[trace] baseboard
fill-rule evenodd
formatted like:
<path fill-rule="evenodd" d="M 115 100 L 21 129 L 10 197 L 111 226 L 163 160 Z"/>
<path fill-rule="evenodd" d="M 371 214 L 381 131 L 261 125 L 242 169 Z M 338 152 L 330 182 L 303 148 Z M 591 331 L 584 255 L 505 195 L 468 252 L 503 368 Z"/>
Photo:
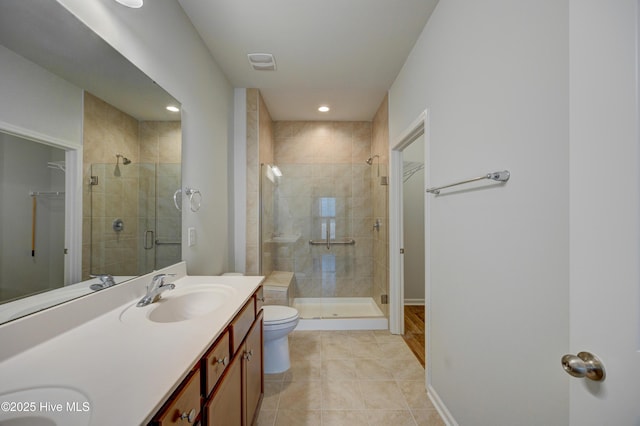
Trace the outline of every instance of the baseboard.
<path fill-rule="evenodd" d="M 388 320 L 384 317 L 380 317 L 376 318 L 334 318 L 312 319 L 300 319 L 295 329 L 297 331 L 322 330 L 388 330 Z"/>
<path fill-rule="evenodd" d="M 424 306 L 425 304 L 425 299 L 405 299 L 404 301 L 404 305 L 407 306 Z"/>
<path fill-rule="evenodd" d="M 436 409 L 440 415 L 442 419 L 447 426 L 459 426 L 443 402 L 438 395 L 434 388 L 430 384 L 427 387 L 427 393 L 429 398 Z"/>

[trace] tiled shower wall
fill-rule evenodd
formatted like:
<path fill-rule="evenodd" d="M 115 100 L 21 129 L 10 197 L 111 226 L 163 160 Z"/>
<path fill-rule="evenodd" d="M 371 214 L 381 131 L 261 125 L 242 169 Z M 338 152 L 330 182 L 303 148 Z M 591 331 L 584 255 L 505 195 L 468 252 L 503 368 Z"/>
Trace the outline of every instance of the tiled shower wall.
<path fill-rule="evenodd" d="M 283 176 L 279 181 L 274 209 L 276 234 L 301 234 L 296 244 L 275 244 L 273 251 L 273 269 L 296 271 L 296 297 L 371 297 L 373 288 L 373 201 L 371 193 L 370 177 L 371 167 L 365 163 L 371 148 L 371 122 L 294 122 L 280 121 L 274 123 L 274 161 L 282 170 Z M 329 251 L 322 245 L 310 245 L 308 240 L 325 240 L 328 225 L 332 240 L 355 239 L 356 245 L 333 245 Z"/>

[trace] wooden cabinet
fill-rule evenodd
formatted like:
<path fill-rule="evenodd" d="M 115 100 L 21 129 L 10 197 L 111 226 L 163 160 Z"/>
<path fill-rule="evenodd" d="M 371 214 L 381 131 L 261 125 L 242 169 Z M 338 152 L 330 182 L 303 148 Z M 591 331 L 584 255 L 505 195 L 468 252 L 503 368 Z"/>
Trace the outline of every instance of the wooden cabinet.
<path fill-rule="evenodd" d="M 256 303 L 255 306 L 256 308 L 255 312 L 257 318 L 257 316 L 259 311 L 261 310 L 265 300 L 264 295 L 264 289 L 261 285 L 258 290 L 255 293 L 255 299 Z"/>
<path fill-rule="evenodd" d="M 150 424 L 155 425 L 177 425 L 197 424 L 215 426 L 246 426 L 255 424 L 264 392 L 263 371 L 263 333 L 262 286 L 260 286 L 204 355 L 198 364 L 178 388 Z"/>
<path fill-rule="evenodd" d="M 170 399 L 155 417 L 151 424 L 159 426 L 195 424 L 200 419 L 201 405 L 201 380 L 199 367 L 196 367 L 187 377 L 178 388 Z"/>
<path fill-rule="evenodd" d="M 248 426 L 256 423 L 260 405 L 264 393 L 263 370 L 263 314 L 261 309 L 256 313 L 256 295 L 250 300 L 230 324 L 230 338 L 233 356 L 230 366 L 214 392 L 205 404 L 205 424 L 212 426 Z"/>
<path fill-rule="evenodd" d="M 230 327 L 231 343 L 231 348 L 233 353 L 237 352 L 245 338 L 249 330 L 254 322 L 256 317 L 255 312 L 255 296 L 248 301 L 240 312 L 236 316 L 231 323 Z"/>
<path fill-rule="evenodd" d="M 202 396 L 208 396 L 214 388 L 231 362 L 231 357 L 229 336 L 229 332 L 225 331 L 212 346 L 203 359 L 202 368 L 205 373 L 203 375 L 204 379 L 203 388 L 205 391 Z"/>
<path fill-rule="evenodd" d="M 252 327 L 249 331 L 246 338 L 243 351 L 242 378 L 243 386 L 244 414 L 244 420 L 243 425 L 251 425 L 255 423 L 257 419 L 258 411 L 264 391 L 263 374 L 263 313 L 260 311 L 257 318 Z"/>
<path fill-rule="evenodd" d="M 205 405 L 204 411 L 207 425 L 212 426 L 242 426 L 242 358 L 239 353 L 232 360 L 223 379 L 219 384 L 209 400 Z"/>

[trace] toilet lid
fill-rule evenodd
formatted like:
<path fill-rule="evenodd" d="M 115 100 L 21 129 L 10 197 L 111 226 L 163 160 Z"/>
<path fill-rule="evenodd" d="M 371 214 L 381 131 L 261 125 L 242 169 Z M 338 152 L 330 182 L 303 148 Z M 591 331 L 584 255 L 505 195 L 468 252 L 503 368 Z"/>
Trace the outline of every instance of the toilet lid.
<path fill-rule="evenodd" d="M 295 320 L 298 316 L 298 311 L 294 308 L 286 306 L 276 305 L 267 305 L 263 306 L 264 316 L 264 322 L 270 324 L 278 324 L 288 322 Z"/>

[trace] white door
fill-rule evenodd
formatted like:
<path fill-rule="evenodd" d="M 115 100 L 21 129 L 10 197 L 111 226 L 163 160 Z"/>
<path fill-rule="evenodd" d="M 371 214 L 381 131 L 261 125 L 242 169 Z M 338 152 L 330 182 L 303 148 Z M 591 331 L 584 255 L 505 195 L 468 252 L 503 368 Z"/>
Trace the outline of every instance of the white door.
<path fill-rule="evenodd" d="M 599 356 L 607 374 L 603 383 L 570 377 L 570 425 L 640 425 L 640 154 L 638 136 L 638 73 L 636 60 L 638 52 L 638 0 L 570 0 L 570 98 L 571 102 L 570 169 L 570 263 L 571 296 L 570 313 L 570 351 L 574 354 L 581 351 L 587 351 Z"/>

